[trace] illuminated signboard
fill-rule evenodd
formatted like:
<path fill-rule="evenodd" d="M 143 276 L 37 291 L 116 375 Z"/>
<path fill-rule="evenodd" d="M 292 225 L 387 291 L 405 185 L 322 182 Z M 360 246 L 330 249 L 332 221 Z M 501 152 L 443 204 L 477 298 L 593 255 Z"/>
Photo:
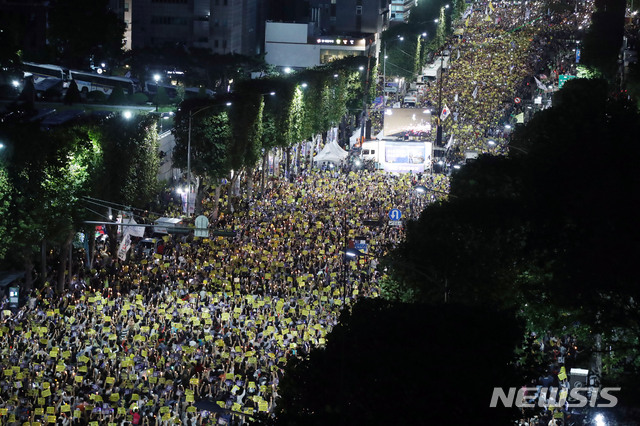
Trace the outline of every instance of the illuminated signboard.
<path fill-rule="evenodd" d="M 353 47 L 366 45 L 364 39 L 343 38 L 339 37 L 320 37 L 316 38 L 310 38 L 308 43 L 325 45 L 344 46 L 349 46 Z"/>

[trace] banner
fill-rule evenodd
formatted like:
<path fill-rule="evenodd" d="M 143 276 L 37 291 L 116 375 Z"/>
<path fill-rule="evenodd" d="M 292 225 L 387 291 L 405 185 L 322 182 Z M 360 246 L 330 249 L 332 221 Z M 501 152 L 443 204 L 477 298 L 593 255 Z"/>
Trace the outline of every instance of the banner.
<path fill-rule="evenodd" d="M 126 234 L 130 234 L 131 236 L 143 238 L 144 236 L 145 231 L 145 227 L 141 226 L 123 226 L 123 233 Z M 134 225 L 138 223 L 132 218 L 130 218 L 127 222 L 125 219 L 124 223 L 127 224 Z"/>
<path fill-rule="evenodd" d="M 538 88 L 544 91 L 546 88 L 543 83 L 534 76 L 534 79 Z"/>
<path fill-rule="evenodd" d="M 448 142 L 445 147 L 446 150 L 449 150 L 453 145 L 454 140 L 453 135 L 451 135 Z"/>
<path fill-rule="evenodd" d="M 127 253 L 131 246 L 130 234 L 126 233 L 123 238 L 118 249 L 118 251 L 117 255 L 120 260 L 125 261 Z"/>

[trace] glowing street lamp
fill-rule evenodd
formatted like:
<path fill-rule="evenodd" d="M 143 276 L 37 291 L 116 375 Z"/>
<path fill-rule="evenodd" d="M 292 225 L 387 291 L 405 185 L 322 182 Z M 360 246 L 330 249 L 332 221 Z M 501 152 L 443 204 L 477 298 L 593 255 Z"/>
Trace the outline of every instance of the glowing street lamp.
<path fill-rule="evenodd" d="M 159 84 L 158 84 L 161 78 L 162 77 L 158 74 L 154 74 L 154 76 L 153 77 L 156 84 L 156 112 L 159 110 L 158 105 L 158 98 L 159 88 Z"/>

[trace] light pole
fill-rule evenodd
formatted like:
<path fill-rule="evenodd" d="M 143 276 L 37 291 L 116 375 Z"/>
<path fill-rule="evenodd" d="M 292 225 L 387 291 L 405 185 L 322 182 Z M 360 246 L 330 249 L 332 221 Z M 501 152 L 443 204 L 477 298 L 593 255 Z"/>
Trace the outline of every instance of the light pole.
<path fill-rule="evenodd" d="M 365 136 L 365 129 L 366 121 L 368 116 L 367 105 L 367 97 L 369 90 L 369 77 L 370 71 L 371 49 L 371 44 L 369 44 L 367 55 L 368 56 L 367 61 L 367 66 L 365 78 L 365 85 L 363 93 L 363 109 L 361 122 L 362 128 L 361 126 L 360 145 L 361 147 L 364 142 Z"/>
<path fill-rule="evenodd" d="M 192 118 L 199 113 L 213 107 L 222 105 L 223 104 L 213 104 L 201 108 L 195 111 L 189 111 L 188 130 L 187 162 L 187 204 L 186 209 L 187 217 L 191 217 L 190 210 L 191 186 L 191 144 L 192 122 Z M 231 106 L 232 102 L 227 102 L 223 105 L 230 106 Z"/>
<path fill-rule="evenodd" d="M 438 104 L 438 126 L 436 136 L 436 146 L 441 146 L 442 144 L 443 128 L 443 124 L 441 119 L 442 111 L 442 87 L 444 76 L 444 71 L 443 66 L 444 56 L 441 52 L 440 60 L 441 58 L 440 73 L 439 85 Z"/>
<path fill-rule="evenodd" d="M 153 77 L 156 84 L 156 112 L 158 112 L 159 108 L 158 102 L 159 88 L 159 82 L 161 78 L 159 74 L 154 74 L 154 76 Z"/>

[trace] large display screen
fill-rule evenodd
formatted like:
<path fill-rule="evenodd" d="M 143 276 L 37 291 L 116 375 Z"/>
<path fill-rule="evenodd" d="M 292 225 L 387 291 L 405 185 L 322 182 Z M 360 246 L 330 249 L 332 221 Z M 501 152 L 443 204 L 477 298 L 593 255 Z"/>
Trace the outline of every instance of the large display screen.
<path fill-rule="evenodd" d="M 385 138 L 394 137 L 400 137 L 404 139 L 417 140 L 430 140 L 434 137 L 431 134 L 431 113 L 429 109 L 417 108 L 386 108 L 384 112 L 383 125 L 383 133 Z"/>

